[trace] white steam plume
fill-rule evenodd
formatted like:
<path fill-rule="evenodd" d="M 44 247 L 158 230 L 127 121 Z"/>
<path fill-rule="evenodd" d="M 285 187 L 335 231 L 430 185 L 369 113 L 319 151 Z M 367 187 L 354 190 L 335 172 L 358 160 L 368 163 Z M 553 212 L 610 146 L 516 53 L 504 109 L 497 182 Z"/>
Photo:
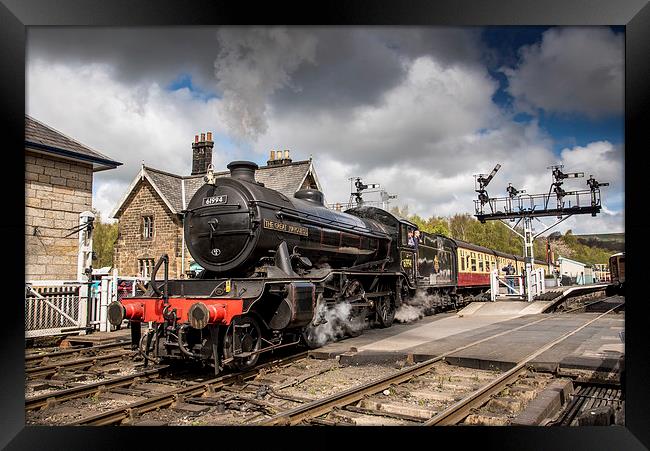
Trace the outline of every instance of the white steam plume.
<path fill-rule="evenodd" d="M 348 335 L 355 334 L 369 327 L 367 319 L 362 315 L 350 315 L 355 312 L 350 303 L 344 302 L 337 304 L 333 308 L 328 308 L 325 302 L 322 302 L 322 294 L 318 298 L 316 318 L 321 318 L 321 323 L 314 327 L 310 327 L 308 331 L 309 340 L 317 346 L 321 346 L 329 342 L 336 341 Z"/>
<path fill-rule="evenodd" d="M 250 28 L 230 27 L 219 30 L 217 34 L 220 50 L 214 65 L 217 84 L 223 96 L 220 108 L 222 119 L 236 139 L 249 139 L 254 141 L 267 130 L 267 100 L 274 92 L 285 87 L 296 89 L 291 83 L 291 75 L 303 61 L 315 62 L 316 37 L 304 30 L 277 27 L 267 28 Z"/>
<path fill-rule="evenodd" d="M 449 295 L 429 294 L 419 289 L 412 298 L 408 298 L 397 310 L 395 316 L 395 320 L 399 322 L 406 323 L 411 322 L 433 313 L 436 307 L 442 308 L 450 306 L 453 304 Z"/>

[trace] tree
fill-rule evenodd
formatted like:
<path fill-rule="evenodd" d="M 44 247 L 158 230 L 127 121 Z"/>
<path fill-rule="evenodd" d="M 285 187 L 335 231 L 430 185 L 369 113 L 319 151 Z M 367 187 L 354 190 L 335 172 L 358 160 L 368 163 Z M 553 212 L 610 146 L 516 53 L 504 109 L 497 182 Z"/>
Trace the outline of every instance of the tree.
<path fill-rule="evenodd" d="M 118 233 L 118 223 L 116 222 L 112 224 L 102 222 L 100 213 L 96 210 L 92 210 L 95 215 L 93 235 L 93 250 L 96 256 L 96 260 L 93 263 L 93 267 L 98 268 L 113 265 L 113 249 Z"/>

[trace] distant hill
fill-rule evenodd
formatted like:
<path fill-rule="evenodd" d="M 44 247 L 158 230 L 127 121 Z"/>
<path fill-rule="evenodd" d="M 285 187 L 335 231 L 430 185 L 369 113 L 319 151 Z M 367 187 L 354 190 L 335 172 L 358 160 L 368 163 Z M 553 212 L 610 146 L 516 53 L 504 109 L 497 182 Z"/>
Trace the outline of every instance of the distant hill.
<path fill-rule="evenodd" d="M 625 233 L 609 233 L 607 234 L 591 234 L 575 235 L 579 243 L 591 247 L 599 248 L 608 250 L 614 253 L 619 252 L 623 252 L 625 249 Z"/>

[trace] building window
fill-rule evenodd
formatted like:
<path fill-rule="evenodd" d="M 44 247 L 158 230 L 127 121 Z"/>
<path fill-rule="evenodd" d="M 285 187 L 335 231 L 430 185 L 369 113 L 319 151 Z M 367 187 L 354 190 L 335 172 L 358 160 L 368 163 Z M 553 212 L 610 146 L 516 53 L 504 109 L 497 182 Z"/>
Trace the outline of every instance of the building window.
<path fill-rule="evenodd" d="M 154 267 L 154 259 L 150 258 L 146 258 L 148 259 L 138 259 L 139 269 L 139 273 L 141 277 L 148 278 L 150 277 Z"/>
<path fill-rule="evenodd" d="M 153 216 L 144 216 L 143 218 L 143 222 L 142 235 L 143 239 L 152 239 L 153 237 Z"/>

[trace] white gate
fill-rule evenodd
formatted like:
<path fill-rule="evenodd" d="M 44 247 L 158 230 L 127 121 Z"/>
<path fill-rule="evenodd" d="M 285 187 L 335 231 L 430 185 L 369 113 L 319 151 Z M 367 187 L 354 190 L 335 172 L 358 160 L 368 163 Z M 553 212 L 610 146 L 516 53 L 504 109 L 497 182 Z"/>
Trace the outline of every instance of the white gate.
<path fill-rule="evenodd" d="M 115 271 L 112 276 L 105 276 L 101 278 L 100 301 L 98 315 L 99 330 L 103 332 L 111 330 L 107 317 L 107 307 L 111 302 L 120 300 L 124 297 L 140 295 L 144 294 L 142 288 L 148 280 L 141 277 L 118 276 Z"/>
<path fill-rule="evenodd" d="M 490 282 L 491 288 L 490 292 L 491 296 L 491 301 L 495 301 L 497 297 L 501 296 L 512 297 L 521 297 L 525 295 L 523 276 L 511 275 L 499 275 L 498 269 L 493 269 L 491 273 Z"/>
<path fill-rule="evenodd" d="M 88 323 L 88 284 L 72 281 L 28 281 L 25 285 L 25 334 L 26 338 L 46 336 L 78 331 L 84 334 Z"/>
<path fill-rule="evenodd" d="M 531 271 L 529 282 L 530 292 L 530 301 L 536 296 L 544 293 L 546 288 L 544 279 L 545 277 L 544 268 L 539 268 Z"/>
<path fill-rule="evenodd" d="M 491 291 L 491 301 L 495 301 L 497 297 L 527 298 L 530 302 L 536 296 L 545 292 L 544 275 L 544 271 L 541 267 L 531 271 L 527 279 L 520 275 L 499 275 L 498 270 L 494 269 L 491 273 L 490 279 Z M 528 290 L 525 289 L 528 285 Z"/>
<path fill-rule="evenodd" d="M 25 286 L 25 337 L 30 338 L 75 333 L 83 334 L 92 329 L 103 331 L 111 331 L 107 316 L 107 307 L 113 300 L 120 300 L 126 296 L 143 295 L 142 287 L 146 283 L 146 279 L 139 277 L 119 277 L 115 272 L 112 276 L 105 276 L 100 280 L 91 281 L 90 286 L 87 282 L 69 281 L 26 281 Z"/>

